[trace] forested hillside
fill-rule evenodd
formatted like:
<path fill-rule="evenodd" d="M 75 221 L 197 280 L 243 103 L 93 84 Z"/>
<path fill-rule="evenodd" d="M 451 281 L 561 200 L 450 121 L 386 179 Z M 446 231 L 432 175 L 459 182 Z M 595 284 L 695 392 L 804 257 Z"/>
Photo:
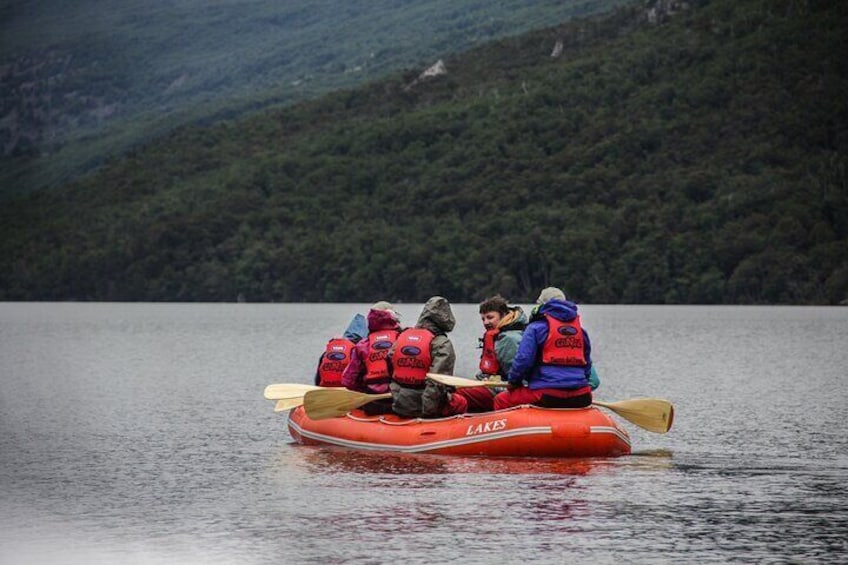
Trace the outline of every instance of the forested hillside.
<path fill-rule="evenodd" d="M 293 107 L 210 128 L 185 128 L 78 183 L 1 203 L 0 299 L 161 300 L 341 301 L 420 300 L 439 292 L 454 301 L 473 301 L 495 291 L 524 302 L 548 284 L 561 285 L 572 298 L 591 303 L 838 303 L 848 298 L 848 188 L 846 172 L 847 4 L 839 1 L 716 0 L 692 3 L 660 2 L 658 11 L 640 3 L 600 18 L 578 21 L 490 44 L 444 60 L 446 74 L 422 78 L 422 68 Z"/>
<path fill-rule="evenodd" d="M 173 130 L 176 126 L 236 117 L 248 111 L 312 98 L 339 88 L 362 84 L 408 66 L 425 63 L 450 52 L 465 50 L 476 43 L 560 22 L 573 16 L 596 13 L 623 0 L 505 0 L 497 2 L 470 0 L 184 0 L 20 0 L 0 4 L 0 193 L 21 192 L 69 180 L 133 146 Z"/>

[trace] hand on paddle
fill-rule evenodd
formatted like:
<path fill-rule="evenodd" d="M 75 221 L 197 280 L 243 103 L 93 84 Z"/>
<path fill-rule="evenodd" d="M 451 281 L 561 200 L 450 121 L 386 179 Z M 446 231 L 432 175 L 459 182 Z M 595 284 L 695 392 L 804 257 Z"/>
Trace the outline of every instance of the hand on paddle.
<path fill-rule="evenodd" d="M 635 399 L 613 402 L 602 402 L 595 400 L 593 404 L 611 410 L 624 419 L 644 429 L 657 433 L 665 433 L 670 429 L 673 422 L 674 412 L 673 406 L 668 400 L 652 398 L 639 398 Z M 460 377 L 428 373 L 427 377 L 432 380 L 458 388 L 479 386 L 496 387 L 502 387 L 506 384 L 510 388 L 516 388 L 523 385 L 512 385 L 508 383 L 485 381 L 477 381 L 473 379 L 467 379 Z"/>

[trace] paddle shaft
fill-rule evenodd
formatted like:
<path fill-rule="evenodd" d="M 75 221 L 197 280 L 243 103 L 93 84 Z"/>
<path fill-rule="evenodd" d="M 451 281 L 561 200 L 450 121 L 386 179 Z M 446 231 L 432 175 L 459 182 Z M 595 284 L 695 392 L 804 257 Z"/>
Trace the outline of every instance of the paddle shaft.
<path fill-rule="evenodd" d="M 427 373 L 427 378 L 438 383 L 456 388 L 482 387 L 493 388 L 504 388 L 508 383 L 501 381 L 496 381 L 486 380 L 480 381 L 461 377 L 431 373 Z"/>
<path fill-rule="evenodd" d="M 596 401 L 592 404 L 609 409 L 624 419 L 644 429 L 657 433 L 666 433 L 671 427 L 673 421 L 674 409 L 670 402 L 662 399 L 649 398 L 619 401 L 611 403 Z M 508 384 L 503 382 L 480 381 L 454 376 L 428 373 L 427 378 L 444 385 L 456 388 L 475 387 L 500 388 Z"/>
<path fill-rule="evenodd" d="M 342 388 L 325 388 L 300 384 L 278 384 L 265 387 L 265 398 L 278 400 L 274 411 L 282 411 L 304 404 L 308 415 L 313 419 L 321 419 L 342 416 L 351 410 L 376 400 L 391 398 L 391 393 L 377 394 L 368 394 L 352 391 Z M 593 405 L 608 409 L 635 425 L 654 433 L 667 433 L 673 424 L 674 410 L 673 405 L 665 399 L 642 398 L 613 402 L 594 401 Z M 428 373 L 427 378 L 444 385 L 456 388 L 480 387 L 493 388 L 503 388 L 506 383 L 498 381 L 480 381 L 448 375 Z M 313 402 L 308 402 L 311 395 Z"/>

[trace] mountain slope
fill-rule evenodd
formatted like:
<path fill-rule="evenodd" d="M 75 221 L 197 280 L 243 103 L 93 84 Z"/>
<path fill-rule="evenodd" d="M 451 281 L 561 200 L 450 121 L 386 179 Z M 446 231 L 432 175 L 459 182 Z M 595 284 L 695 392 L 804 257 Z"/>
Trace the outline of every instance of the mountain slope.
<path fill-rule="evenodd" d="M 419 301 L 436 292 L 459 302 L 501 291 L 515 301 L 532 299 L 541 287 L 556 283 L 584 302 L 699 303 L 837 303 L 848 297 L 848 192 L 846 188 L 846 61 L 846 7 L 838 2 L 780 3 L 716 0 L 676 12 L 645 12 L 643 5 L 493 43 L 445 60 L 447 74 L 425 79 L 412 72 L 284 110 L 217 127 L 184 129 L 74 185 L 4 202 L 0 294 L 1 299 L 227 300 L 369 300 L 379 297 Z"/>
<path fill-rule="evenodd" d="M 0 6 L 0 190 L 22 191 L 71 179 L 125 149 L 165 133 L 180 124 L 229 118 L 273 104 L 286 104 L 364 82 L 453 51 L 463 50 L 480 41 L 517 33 L 574 16 L 599 11 L 614 0 L 549 0 L 488 2 L 444 0 L 405 1 L 391 0 L 348 1 L 186 0 L 179 2 L 124 0 L 79 0 L 70 4 L 53 0 L 24 0 Z"/>

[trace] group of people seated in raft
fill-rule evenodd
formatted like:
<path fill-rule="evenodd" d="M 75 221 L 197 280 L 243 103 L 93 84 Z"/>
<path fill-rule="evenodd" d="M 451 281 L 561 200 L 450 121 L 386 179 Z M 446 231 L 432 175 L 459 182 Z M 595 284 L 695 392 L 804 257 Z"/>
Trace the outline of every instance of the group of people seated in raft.
<path fill-rule="evenodd" d="M 434 296 L 426 302 L 414 327 L 401 328 L 399 316 L 389 302 L 379 301 L 372 306 L 365 319 L 360 313 L 354 317 L 342 337 L 330 339 L 320 359 L 314 382 L 319 386 L 339 387 L 370 394 L 392 393 L 392 398 L 372 401 L 361 408 L 369 415 L 393 413 L 406 417 L 436 418 L 471 412 L 486 412 L 526 404 L 555 408 L 577 408 L 592 405 L 592 392 L 600 382 L 592 365 L 590 339 L 581 323 L 577 305 L 558 288 L 549 287 L 542 290 L 528 320 L 522 308 L 510 305 L 500 294 L 485 300 L 478 306 L 484 330 L 478 380 L 488 380 L 499 377 L 506 382 L 504 388 L 471 387 L 454 389 L 426 378 L 427 373 L 452 375 L 456 358 L 453 346 L 447 335 L 456 325 L 450 304 L 444 297 Z"/>

